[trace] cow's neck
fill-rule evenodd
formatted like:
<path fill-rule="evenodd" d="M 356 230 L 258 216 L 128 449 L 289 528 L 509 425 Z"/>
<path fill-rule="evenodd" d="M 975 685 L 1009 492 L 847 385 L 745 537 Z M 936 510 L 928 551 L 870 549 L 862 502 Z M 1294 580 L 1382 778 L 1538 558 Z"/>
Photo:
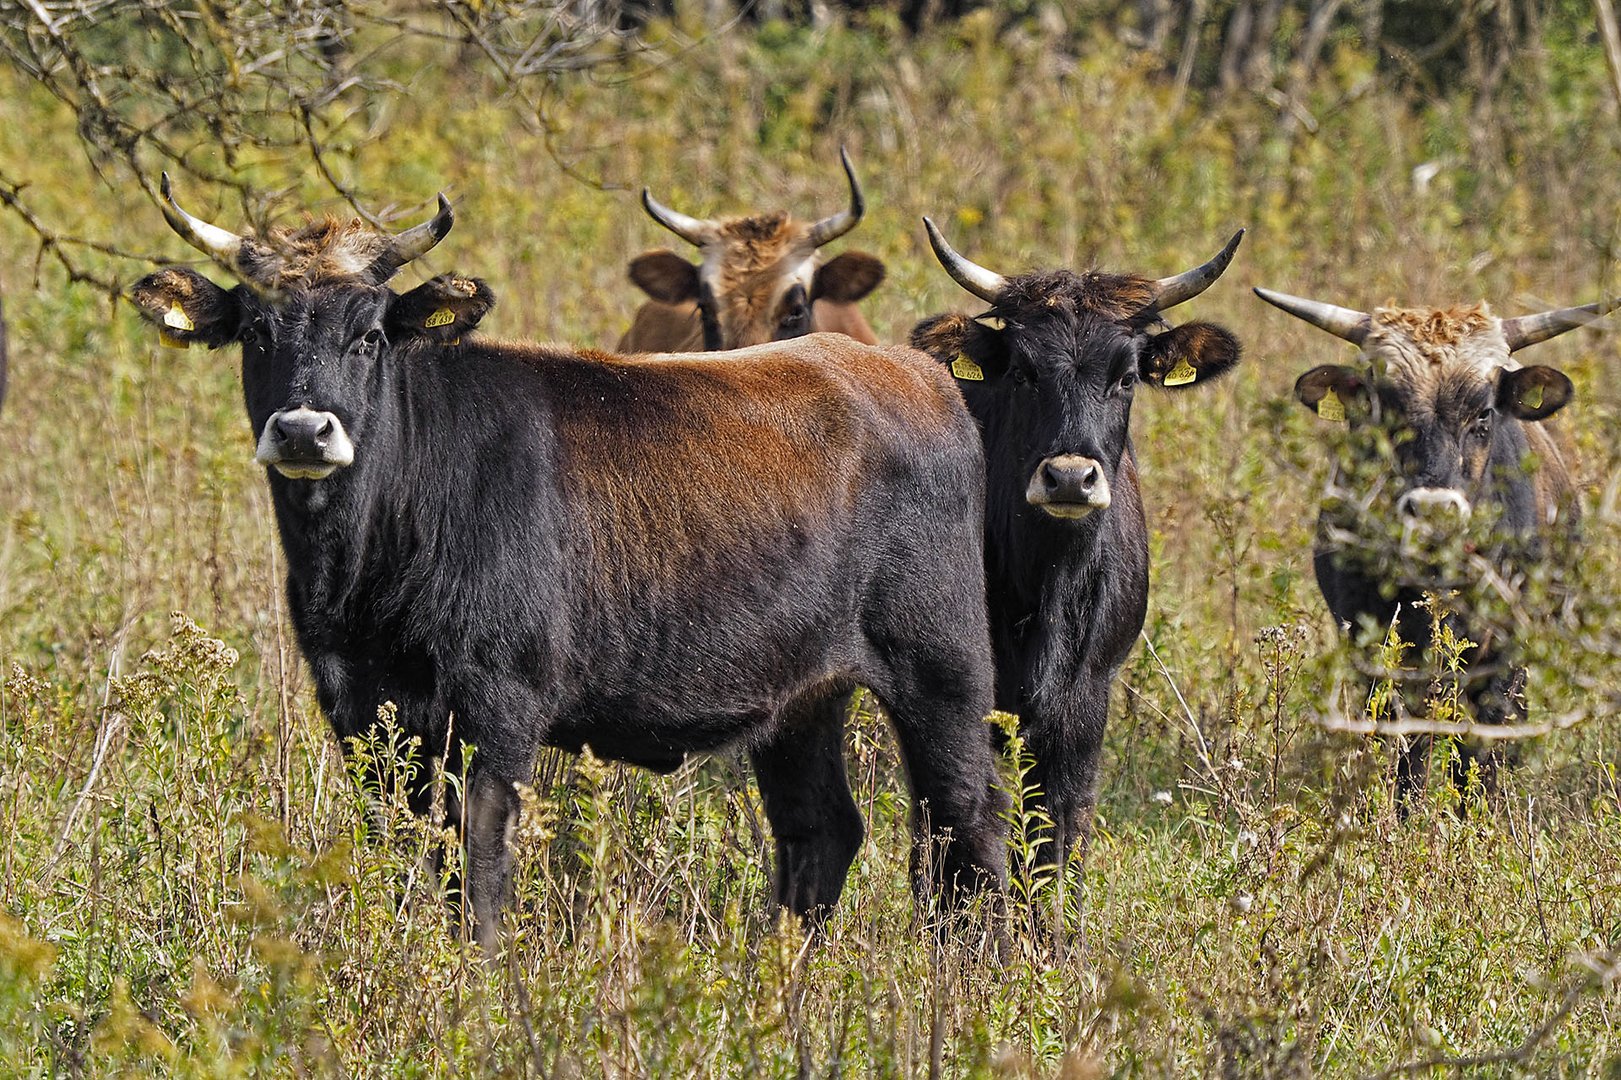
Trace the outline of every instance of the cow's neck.
<path fill-rule="evenodd" d="M 402 563 L 415 555 L 412 520 L 432 511 L 420 505 L 418 499 L 429 494 L 411 482 L 408 439 L 403 421 L 410 387 L 402 380 L 388 384 L 379 396 L 383 405 L 369 423 L 352 465 L 321 481 L 293 481 L 273 474 L 269 477 L 293 601 L 328 620 L 347 625 L 359 617 L 372 580 L 386 561 L 395 566 L 391 576 L 402 576 Z"/>

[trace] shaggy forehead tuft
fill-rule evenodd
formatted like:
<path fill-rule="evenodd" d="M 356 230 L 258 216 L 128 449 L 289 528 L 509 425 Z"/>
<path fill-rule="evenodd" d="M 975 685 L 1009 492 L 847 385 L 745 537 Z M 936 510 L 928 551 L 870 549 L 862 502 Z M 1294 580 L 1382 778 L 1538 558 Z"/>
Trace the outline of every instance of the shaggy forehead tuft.
<path fill-rule="evenodd" d="M 276 230 L 267 238 L 251 245 L 264 261 L 266 270 L 277 287 L 308 287 L 325 282 L 364 278 L 377 261 L 390 250 L 392 241 L 357 219 L 345 221 L 330 216 L 296 228 Z M 251 258 L 244 257 L 245 270 L 252 271 Z"/>
<path fill-rule="evenodd" d="M 1475 377 L 1488 380 L 1497 369 L 1514 367 L 1499 321 L 1484 302 L 1447 308 L 1378 308 L 1373 311 L 1370 329 L 1363 345 L 1364 353 L 1389 380 L 1423 398 L 1433 398 L 1444 381 Z"/>

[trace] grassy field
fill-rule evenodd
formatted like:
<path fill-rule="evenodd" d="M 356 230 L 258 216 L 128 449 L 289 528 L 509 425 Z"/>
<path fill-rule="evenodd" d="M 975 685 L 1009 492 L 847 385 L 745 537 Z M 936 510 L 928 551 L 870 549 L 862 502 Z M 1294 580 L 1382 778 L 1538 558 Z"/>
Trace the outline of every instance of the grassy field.
<path fill-rule="evenodd" d="M 1318 421 L 1288 398 L 1296 374 L 1349 351 L 1252 297 L 1254 283 L 1355 306 L 1487 299 L 1510 315 L 1615 293 L 1621 134 L 1596 50 L 1579 42 L 1535 62 L 1535 89 L 1483 123 L 1463 96 L 1418 102 L 1376 83 L 1367 57 L 1342 49 L 1309 90 L 1316 131 L 1282 132 L 1267 101 L 1185 102 L 1128 50 L 1101 40 L 1072 57 L 1035 35 L 997 41 L 973 20 L 913 45 L 880 32 L 781 30 L 711 41 L 633 79 L 563 84 L 552 109 L 560 155 L 601 188 L 568 177 L 512 107 L 458 69 L 420 72 L 360 161 L 358 177 L 406 207 L 451 194 L 457 229 L 400 284 L 453 269 L 488 277 L 502 298 L 487 331 L 602 346 L 617 338 L 638 298 L 622 272 L 630 254 L 670 240 L 638 210 L 640 184 L 690 214 L 769 206 L 825 214 L 843 198 L 836 148 L 847 143 L 866 183 L 870 216 L 846 242 L 884 257 L 890 277 L 867 307 L 881 336 L 899 340 L 920 316 L 969 303 L 930 257 L 917 217 L 932 214 L 963 253 L 996 269 L 1092 264 L 1164 275 L 1206 259 L 1238 225 L 1252 229 L 1230 273 L 1178 316 L 1226 322 L 1248 347 L 1241 370 L 1200 394 L 1139 395 L 1134 424 L 1156 560 L 1148 630 L 1114 701 L 1098 832 L 1084 876 L 1084 937 L 1063 948 L 1021 935 L 1000 965 L 973 942 L 940 945 L 906 889 L 906 788 L 881 717 L 853 717 L 848 758 L 871 835 L 824 940 L 772 920 L 763 814 L 740 755 L 715 755 L 665 778 L 554 753 L 543 758 L 521 832 L 513 947 L 493 970 L 456 939 L 418 857 L 437 842 L 394 807 L 374 819 L 356 777 L 396 760 L 388 732 L 345 763 L 319 713 L 285 618 L 277 540 L 231 353 L 161 349 L 129 307 L 63 283 L 14 216 L 0 215 L 13 369 L 0 446 L 0 1075 L 1098 1076 L 1103 1075 L 1451 1075 L 1616 1075 L 1621 1069 L 1621 815 L 1614 628 L 1621 619 L 1621 362 L 1616 337 L 1583 330 L 1536 350 L 1573 376 L 1579 396 L 1563 417 L 1582 454 L 1587 525 L 1577 566 L 1585 622 L 1537 637 L 1532 709 L 1581 720 L 1527 746 L 1490 806 L 1458 817 L 1442 792 L 1399 822 L 1389 801 L 1392 748 L 1315 722 L 1343 694 L 1345 668 L 1310 575 L 1311 526 L 1328 465 Z M 138 190 L 96 178 L 77 152 L 72 118 L 15 73 L 0 71 L 0 160 L 59 221 L 157 256 L 190 255 Z M 241 219 L 200 189 L 186 203 L 230 226 Z M 313 210 L 337 209 L 312 175 L 302 190 Z M 149 267 L 107 262 L 127 282 Z"/>

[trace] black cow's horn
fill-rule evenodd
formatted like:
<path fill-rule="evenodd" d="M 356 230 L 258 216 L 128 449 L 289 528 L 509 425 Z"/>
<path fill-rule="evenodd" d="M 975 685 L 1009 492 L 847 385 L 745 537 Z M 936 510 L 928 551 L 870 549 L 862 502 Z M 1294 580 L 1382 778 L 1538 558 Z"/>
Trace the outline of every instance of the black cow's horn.
<path fill-rule="evenodd" d="M 846 149 L 841 146 L 841 161 L 849 182 L 850 194 L 850 204 L 848 208 L 816 222 L 809 230 L 806 243 L 813 248 L 820 247 L 844 235 L 853 229 L 863 217 L 865 205 L 861 187 Z"/>
<path fill-rule="evenodd" d="M 650 217 L 663 226 L 695 246 L 702 247 L 714 237 L 716 226 L 712 221 L 694 218 L 673 210 L 660 203 L 651 195 L 650 190 L 644 187 L 642 195 L 643 205 Z"/>
<path fill-rule="evenodd" d="M 1582 306 L 1565 308 L 1502 320 L 1502 329 L 1510 352 L 1533 345 L 1591 322 L 1621 306 L 1621 297 Z"/>
<path fill-rule="evenodd" d="M 398 266 L 402 266 L 428 252 L 449 233 L 454 221 L 453 209 L 442 191 L 437 198 L 437 210 L 433 218 L 428 221 L 405 230 L 395 235 L 392 246 L 394 254 L 399 260 Z"/>
<path fill-rule="evenodd" d="M 1004 277 L 972 262 L 959 254 L 952 248 L 931 220 L 926 216 L 922 219 L 937 258 L 953 279 L 964 288 L 986 302 L 995 304 L 1008 283 Z"/>
<path fill-rule="evenodd" d="M 1318 301 L 1301 298 L 1257 287 L 1253 290 L 1261 299 L 1336 336 L 1359 346 L 1363 343 L 1371 326 L 1371 317 L 1366 313 Z"/>
<path fill-rule="evenodd" d="M 161 209 L 172 229 L 194 247 L 239 273 L 238 260 L 244 241 L 242 237 L 227 230 L 192 216 L 179 207 L 172 195 L 170 178 L 166 171 L 161 174 L 160 189 L 162 200 Z"/>
<path fill-rule="evenodd" d="M 1154 310 L 1163 311 L 1190 300 L 1203 292 L 1218 279 L 1230 264 L 1246 230 L 1241 228 L 1234 234 L 1221 251 L 1206 263 L 1178 275 L 1159 279 L 1156 283 L 1156 295 L 1152 305 Z"/>
<path fill-rule="evenodd" d="M 446 196 L 442 192 L 438 194 L 436 213 L 430 220 L 402 231 L 391 238 L 387 250 L 372 264 L 371 275 L 375 283 L 382 284 L 403 266 L 428 252 L 448 234 L 454 222 L 454 213 Z"/>

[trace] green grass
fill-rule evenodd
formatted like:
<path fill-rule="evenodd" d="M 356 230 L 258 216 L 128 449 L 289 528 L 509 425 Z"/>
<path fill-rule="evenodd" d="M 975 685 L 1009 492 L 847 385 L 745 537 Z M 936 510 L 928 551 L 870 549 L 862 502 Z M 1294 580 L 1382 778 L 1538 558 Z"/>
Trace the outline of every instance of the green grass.
<path fill-rule="evenodd" d="M 563 86 L 554 109 L 563 154 L 607 192 L 566 178 L 512 108 L 465 71 L 429 72 L 355 168 L 368 189 L 405 204 L 450 191 L 458 227 L 401 285 L 450 268 L 489 277 L 502 297 L 489 331 L 600 346 L 616 339 L 638 298 L 622 273 L 630 254 L 668 241 L 634 202 L 641 183 L 691 214 L 773 206 L 824 214 L 843 197 L 836 147 L 850 145 L 873 209 L 848 242 L 884 257 L 891 277 L 868 306 L 881 335 L 899 339 L 921 315 L 970 304 L 930 258 L 917 218 L 934 215 L 962 252 L 998 270 L 1091 263 L 1164 275 L 1205 259 L 1240 224 L 1252 230 L 1227 278 L 1177 315 L 1225 321 L 1249 348 L 1241 371 L 1201 393 L 1139 397 L 1134 424 L 1156 559 L 1148 638 L 1123 673 L 1109 730 L 1104 797 L 1084 883 L 1085 939 L 1062 950 L 1022 935 L 999 966 L 973 941 L 941 944 L 908 894 L 904 781 L 882 720 L 863 711 L 851 722 L 850 771 L 871 832 L 824 941 L 772 920 L 764 817 L 740 756 L 722 754 L 663 777 L 548 753 L 521 829 L 513 948 L 492 970 L 458 941 L 418 857 L 437 842 L 395 806 L 367 807 L 364 775 L 394 760 L 386 738 L 345 764 L 317 710 L 282 610 L 280 557 L 231 353 L 163 350 L 130 309 L 31 269 L 32 239 L 0 215 L 14 377 L 0 430 L 0 1074 L 932 1075 L 1358 1075 L 1405 1062 L 1510 1051 L 1555 1020 L 1525 1057 L 1477 1068 L 1482 1075 L 1603 1075 L 1621 1067 L 1621 998 L 1589 983 L 1621 943 L 1621 723 L 1605 711 L 1528 746 L 1493 805 L 1457 819 L 1442 792 L 1402 823 L 1390 807 L 1391 748 L 1313 722 L 1342 693 L 1344 665 L 1310 576 L 1311 525 L 1328 466 L 1318 421 L 1287 398 L 1295 375 L 1346 350 L 1250 296 L 1252 283 L 1354 305 L 1487 299 L 1508 315 L 1612 292 L 1619 133 L 1596 65 L 1556 56 L 1554 88 L 1496 119 L 1511 163 L 1477 152 L 1465 98 L 1416 103 L 1358 87 L 1371 65 L 1345 49 L 1310 92 L 1321 130 L 1286 142 L 1270 104 L 1237 98 L 1169 113 L 1172 89 L 1121 46 L 1101 42 L 1072 58 L 1035 36 L 998 44 L 972 22 L 912 48 L 877 31 L 785 32 L 713 40 L 628 83 Z M 71 120 L 17 74 L 0 74 L 0 159 L 61 222 L 139 250 L 186 255 L 151 204 L 78 160 Z M 1614 338 L 1583 331 L 1536 350 L 1574 376 L 1579 397 L 1566 416 L 1592 483 L 1579 574 L 1589 628 L 1615 627 L 1620 566 L 1621 364 Z M 1532 707 L 1546 714 L 1591 706 L 1621 682 L 1600 632 L 1540 637 Z M 1428 159 L 1444 168 L 1424 193 L 1409 178 Z M 199 191 L 181 193 L 198 211 L 237 223 Z"/>

